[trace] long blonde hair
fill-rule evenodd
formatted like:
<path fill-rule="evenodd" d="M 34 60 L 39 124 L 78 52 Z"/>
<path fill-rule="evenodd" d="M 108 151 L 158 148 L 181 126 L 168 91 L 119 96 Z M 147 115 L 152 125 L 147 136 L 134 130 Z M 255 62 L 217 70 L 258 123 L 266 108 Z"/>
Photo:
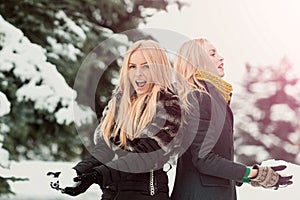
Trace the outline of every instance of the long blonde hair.
<path fill-rule="evenodd" d="M 171 89 L 171 66 L 165 51 L 158 43 L 152 40 L 141 40 L 134 43 L 129 49 L 125 55 L 120 73 L 120 81 L 115 92 L 122 95 L 120 99 L 117 103 L 117 99 L 114 95 L 108 105 L 106 113 L 101 122 L 100 130 L 106 142 L 109 143 L 110 138 L 119 136 L 120 142 L 119 146 L 123 147 L 126 146 L 126 140 L 128 137 L 131 139 L 139 137 L 142 131 L 152 119 L 156 111 L 155 109 L 158 94 L 161 90 L 165 90 Z M 129 68 L 129 61 L 131 54 L 136 51 L 141 51 L 147 62 L 153 82 L 150 92 L 144 95 L 137 96 L 133 90 L 134 90 L 129 80 L 128 74 Z"/>
<path fill-rule="evenodd" d="M 182 85 L 180 82 L 187 80 L 190 88 L 181 88 L 184 90 L 180 92 L 181 95 L 185 93 L 184 89 L 185 90 L 193 89 L 197 89 L 205 91 L 205 87 L 197 80 L 195 76 L 198 71 L 207 71 L 213 74 L 217 75 L 218 73 L 216 68 L 210 58 L 208 54 L 201 46 L 198 39 L 194 39 L 186 42 L 179 48 L 174 64 L 174 68 L 176 73 L 176 80 Z"/>

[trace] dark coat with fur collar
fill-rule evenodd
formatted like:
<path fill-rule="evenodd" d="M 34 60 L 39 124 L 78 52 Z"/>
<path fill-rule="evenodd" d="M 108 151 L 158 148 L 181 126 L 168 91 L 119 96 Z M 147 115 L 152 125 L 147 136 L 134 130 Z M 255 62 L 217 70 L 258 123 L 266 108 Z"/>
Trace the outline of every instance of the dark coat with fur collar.
<path fill-rule="evenodd" d="M 191 112 L 187 117 L 187 124 L 183 145 L 186 145 L 188 149 L 179 159 L 177 165 L 175 182 L 172 194 L 171 196 L 172 200 L 232 200 L 236 199 L 235 182 L 241 182 L 246 171 L 246 166 L 233 162 L 234 153 L 233 138 L 233 115 L 229 106 L 213 85 L 206 83 L 207 88 L 209 95 L 205 93 L 201 93 L 197 90 L 193 91 L 188 95 L 188 99 L 192 107 Z"/>
<path fill-rule="evenodd" d="M 168 178 L 166 173 L 162 169 L 163 165 L 168 161 L 176 148 L 176 136 L 180 126 L 181 118 L 181 111 L 178 97 L 169 91 L 161 91 L 158 96 L 156 108 L 156 114 L 152 120 L 142 132 L 141 136 L 132 140 L 127 139 L 127 145 L 126 149 L 120 149 L 117 145 L 119 140 L 113 139 L 111 146 L 108 146 L 102 137 L 98 137 L 98 141 L 90 157 L 87 158 L 78 163 L 74 168 L 80 173 L 89 172 L 92 168 L 104 176 L 102 188 L 114 188 L 117 190 L 140 190 L 149 195 L 150 170 L 154 170 L 155 192 L 168 192 Z M 117 96 L 117 105 L 119 100 L 120 96 Z M 99 125 L 96 131 L 99 131 Z"/>

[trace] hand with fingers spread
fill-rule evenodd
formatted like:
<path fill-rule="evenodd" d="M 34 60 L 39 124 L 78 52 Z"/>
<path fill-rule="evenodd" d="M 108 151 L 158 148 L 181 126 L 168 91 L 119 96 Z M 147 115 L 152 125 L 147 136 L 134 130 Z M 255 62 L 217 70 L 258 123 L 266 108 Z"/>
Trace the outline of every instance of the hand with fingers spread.
<path fill-rule="evenodd" d="M 85 192 L 92 184 L 96 183 L 100 184 L 102 181 L 102 176 L 94 170 L 92 172 L 86 173 L 85 173 L 74 178 L 74 182 L 78 182 L 78 185 L 74 187 L 67 187 L 62 190 L 62 192 L 71 196 L 76 196 L 80 194 Z"/>
<path fill-rule="evenodd" d="M 281 171 L 285 169 L 286 167 L 285 165 L 273 166 L 272 167 L 268 166 L 264 166 L 254 165 L 253 168 L 258 170 L 258 172 L 256 176 L 252 178 L 250 178 L 251 185 L 256 187 L 260 186 L 266 188 L 274 188 L 275 190 L 279 188 L 281 186 L 287 186 L 292 184 L 293 182 L 291 181 L 292 177 L 292 175 L 290 176 L 282 176 L 276 171 Z"/>

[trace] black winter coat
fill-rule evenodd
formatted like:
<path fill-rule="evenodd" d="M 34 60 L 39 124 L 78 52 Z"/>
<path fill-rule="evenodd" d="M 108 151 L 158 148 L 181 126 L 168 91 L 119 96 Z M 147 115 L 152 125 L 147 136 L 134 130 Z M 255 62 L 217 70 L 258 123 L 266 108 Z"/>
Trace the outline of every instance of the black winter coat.
<path fill-rule="evenodd" d="M 233 122 L 233 115 L 229 106 L 217 90 L 210 83 L 206 83 L 207 89 L 210 95 L 194 90 L 188 95 L 188 99 L 192 107 L 192 112 L 186 116 L 188 124 L 185 133 L 183 145 L 190 145 L 185 153 L 178 159 L 175 182 L 171 197 L 174 200 L 232 200 L 236 199 L 236 192 L 235 188 L 236 182 L 241 182 L 246 171 L 246 166 L 233 162 L 234 153 Z M 197 132 L 190 132 L 195 129 Z"/>
<path fill-rule="evenodd" d="M 100 185 L 102 189 L 108 189 L 115 191 L 135 191 L 152 196 L 162 192 L 168 194 L 168 178 L 166 172 L 162 170 L 163 165 L 168 161 L 176 148 L 176 143 L 178 144 L 176 136 L 180 126 L 181 116 L 181 111 L 178 97 L 171 92 L 161 91 L 158 96 L 158 99 L 156 107 L 156 113 L 153 119 L 143 131 L 140 137 L 132 140 L 127 139 L 127 145 L 126 149 L 122 149 L 118 148 L 118 140 L 114 139 L 109 147 L 102 137 L 98 138 L 98 142 L 92 152 L 90 157 L 86 158 L 77 164 L 74 168 L 78 173 L 83 173 L 88 172 L 93 169 L 100 173 L 103 177 L 103 183 Z M 99 131 L 99 125 L 98 127 L 96 131 Z"/>

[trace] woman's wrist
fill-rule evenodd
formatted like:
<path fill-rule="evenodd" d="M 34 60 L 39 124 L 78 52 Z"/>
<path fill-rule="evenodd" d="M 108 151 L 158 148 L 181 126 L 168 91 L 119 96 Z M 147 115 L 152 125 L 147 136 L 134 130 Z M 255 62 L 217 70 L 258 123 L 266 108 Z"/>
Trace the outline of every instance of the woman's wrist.
<path fill-rule="evenodd" d="M 246 171 L 243 178 L 242 182 L 245 183 L 250 183 L 250 179 L 252 179 L 256 177 L 258 173 L 258 169 L 251 167 L 246 167 Z"/>
<path fill-rule="evenodd" d="M 250 172 L 248 176 L 248 178 L 250 178 L 251 179 L 256 177 L 258 173 L 258 169 L 251 168 L 250 171 Z"/>

